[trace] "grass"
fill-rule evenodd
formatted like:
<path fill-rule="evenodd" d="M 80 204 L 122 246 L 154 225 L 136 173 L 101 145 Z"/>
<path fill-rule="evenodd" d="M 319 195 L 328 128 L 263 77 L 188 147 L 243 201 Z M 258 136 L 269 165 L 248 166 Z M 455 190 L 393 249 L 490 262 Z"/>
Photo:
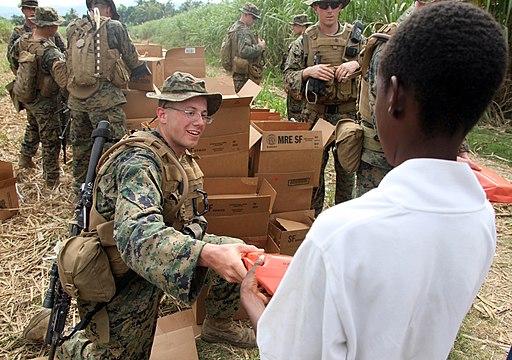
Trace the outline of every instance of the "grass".
<path fill-rule="evenodd" d="M 488 126 L 480 126 L 473 129 L 468 136 L 468 140 L 472 151 L 479 154 L 480 156 L 485 157 L 492 158 L 499 162 L 509 164 L 507 165 L 512 166 L 512 129 L 508 126 L 501 128 L 496 128 Z"/>

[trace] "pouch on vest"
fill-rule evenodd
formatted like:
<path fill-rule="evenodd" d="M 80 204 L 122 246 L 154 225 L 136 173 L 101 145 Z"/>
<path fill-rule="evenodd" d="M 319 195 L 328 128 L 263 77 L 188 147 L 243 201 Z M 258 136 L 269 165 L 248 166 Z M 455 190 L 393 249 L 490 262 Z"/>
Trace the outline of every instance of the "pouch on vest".
<path fill-rule="evenodd" d="M 22 50 L 19 55 L 19 66 L 16 74 L 16 78 L 13 87 L 13 91 L 19 101 L 23 103 L 29 103 L 35 100 L 36 96 L 38 67 L 36 55 L 26 50 Z"/>
<path fill-rule="evenodd" d="M 359 167 L 363 145 L 363 128 L 361 124 L 357 123 L 352 119 L 340 119 L 336 126 L 335 137 L 336 135 L 336 152 L 340 163 L 344 170 L 350 173 L 356 172 Z"/>
<path fill-rule="evenodd" d="M 64 290 L 72 297 L 87 301 L 98 302 L 108 302 L 115 295 L 116 289 L 114 278 L 112 274 L 108 257 L 100 241 L 98 233 L 95 231 L 90 232 L 83 232 L 79 235 L 65 240 L 61 245 L 58 255 L 58 267 L 59 277 Z"/>
<path fill-rule="evenodd" d="M 233 44 L 235 40 L 234 37 L 236 33 L 235 31 L 230 31 L 225 36 L 222 41 L 221 46 L 221 63 L 224 69 L 229 72 L 233 69 L 233 59 L 234 57 Z"/>
<path fill-rule="evenodd" d="M 248 60 L 237 56 L 233 57 L 232 69 L 234 73 L 244 74 L 248 74 L 249 72 L 249 64 Z"/>
<path fill-rule="evenodd" d="M 248 66 L 249 72 L 249 79 L 250 79 L 257 84 L 260 84 L 263 76 L 263 72 L 264 68 L 263 66 L 259 64 L 253 63 Z"/>

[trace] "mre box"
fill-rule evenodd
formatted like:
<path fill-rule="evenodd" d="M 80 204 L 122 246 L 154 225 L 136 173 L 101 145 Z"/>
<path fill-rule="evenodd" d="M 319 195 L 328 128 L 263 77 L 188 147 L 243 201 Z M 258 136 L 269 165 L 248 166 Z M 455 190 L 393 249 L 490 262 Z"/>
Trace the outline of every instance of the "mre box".
<path fill-rule="evenodd" d="M 11 162 L 5 162 L 0 160 L 0 220 L 5 220 L 10 218 L 18 213 L 19 203 L 18 201 L 15 183 L 16 183 L 16 178 L 14 177 L 13 166 Z"/>
<path fill-rule="evenodd" d="M 151 75 L 141 76 L 135 77 L 130 79 L 128 86 L 131 89 L 143 90 L 148 91 L 153 91 L 155 85 L 159 89 L 163 86 L 164 78 L 164 57 L 139 57 L 140 60 L 145 61 L 151 71 Z"/>
<path fill-rule="evenodd" d="M 305 238 L 314 221 L 314 210 L 305 210 L 301 211 L 297 211 L 281 213 L 271 215 L 268 232 L 271 237 L 279 247 L 279 253 L 287 255 L 294 255 L 300 245 Z"/>
<path fill-rule="evenodd" d="M 208 221 L 208 233 L 219 235 L 225 235 L 235 237 L 252 237 L 265 235 L 267 232 L 269 218 L 276 195 L 275 191 L 266 180 L 259 183 L 257 178 L 241 177 L 243 178 L 204 178 L 204 189 L 208 194 L 208 200 L 210 204 L 210 210 L 205 216 Z"/>
<path fill-rule="evenodd" d="M 189 73 L 195 77 L 204 78 L 206 75 L 206 68 L 205 51 L 204 47 L 186 47 L 182 48 L 175 48 L 167 50 L 165 55 L 164 78 L 168 77 L 177 71 Z"/>
<path fill-rule="evenodd" d="M 163 50 L 161 45 L 160 44 L 140 43 L 134 43 L 140 58 L 149 57 L 163 57 Z"/>

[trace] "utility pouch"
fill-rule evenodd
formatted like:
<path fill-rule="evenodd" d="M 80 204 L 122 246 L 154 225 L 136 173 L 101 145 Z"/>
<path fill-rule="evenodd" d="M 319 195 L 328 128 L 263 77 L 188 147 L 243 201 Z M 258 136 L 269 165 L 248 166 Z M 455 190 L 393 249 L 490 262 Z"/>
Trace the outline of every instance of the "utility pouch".
<path fill-rule="evenodd" d="M 122 58 L 118 58 L 115 63 L 113 67 L 112 77 L 111 82 L 112 80 L 113 85 L 119 88 L 125 88 L 130 79 L 130 73 L 125 63 Z"/>
<path fill-rule="evenodd" d="M 336 126 L 335 136 L 336 152 L 339 161 L 344 170 L 350 173 L 356 172 L 359 167 L 363 146 L 363 126 L 352 119 L 347 118 L 339 120 Z"/>
<path fill-rule="evenodd" d="M 249 79 L 250 79 L 257 84 L 260 84 L 263 76 L 263 66 L 255 63 L 249 65 L 248 70 L 249 68 Z"/>
<path fill-rule="evenodd" d="M 83 232 L 77 236 L 66 239 L 61 245 L 58 255 L 58 271 L 60 280 L 65 291 L 72 297 L 87 301 L 98 302 L 109 302 L 115 294 L 116 288 L 114 279 L 107 254 L 100 241 L 98 233 L 95 230 L 90 232 Z"/>
<path fill-rule="evenodd" d="M 244 59 L 237 56 L 236 55 L 233 59 L 233 63 L 232 68 L 234 73 L 247 74 L 249 73 L 249 63 L 247 59 Z"/>

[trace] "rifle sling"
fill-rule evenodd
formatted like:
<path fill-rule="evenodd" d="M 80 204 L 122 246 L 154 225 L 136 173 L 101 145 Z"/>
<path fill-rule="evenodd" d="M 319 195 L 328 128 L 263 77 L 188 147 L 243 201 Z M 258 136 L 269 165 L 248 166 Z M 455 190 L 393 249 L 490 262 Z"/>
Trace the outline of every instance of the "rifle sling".
<path fill-rule="evenodd" d="M 116 284 L 116 292 L 110 301 L 106 302 L 97 303 L 93 309 L 89 312 L 84 317 L 73 329 L 70 334 L 60 337 L 59 341 L 58 346 L 62 345 L 62 343 L 72 337 L 76 332 L 84 329 L 88 326 L 94 315 L 110 303 L 137 275 L 134 271 L 130 269 L 122 277 L 118 284 Z"/>

